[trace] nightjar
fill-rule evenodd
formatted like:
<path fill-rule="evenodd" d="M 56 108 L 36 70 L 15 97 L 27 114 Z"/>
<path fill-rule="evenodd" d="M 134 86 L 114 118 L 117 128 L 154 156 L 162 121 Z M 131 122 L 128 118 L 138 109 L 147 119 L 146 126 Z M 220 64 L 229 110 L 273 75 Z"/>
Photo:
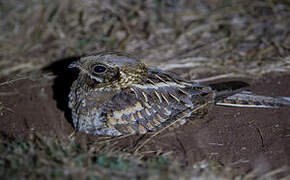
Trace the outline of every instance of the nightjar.
<path fill-rule="evenodd" d="M 77 78 L 72 85 L 69 97 L 69 106 L 72 111 L 73 124 L 76 130 L 89 134 L 100 135 L 117 136 L 136 133 L 145 134 L 146 132 L 155 131 L 165 126 L 169 123 L 177 120 L 181 124 L 185 123 L 190 116 L 194 109 L 206 104 L 253 107 L 267 107 L 290 106 L 290 98 L 284 97 L 268 97 L 255 95 L 247 91 L 242 91 L 248 84 L 241 82 L 229 82 L 206 85 L 202 85 L 194 81 L 188 81 L 174 74 L 153 68 L 148 67 L 135 57 L 129 54 L 121 52 L 101 52 L 96 54 L 83 57 L 69 66 L 71 68 L 78 68 L 80 72 Z"/>

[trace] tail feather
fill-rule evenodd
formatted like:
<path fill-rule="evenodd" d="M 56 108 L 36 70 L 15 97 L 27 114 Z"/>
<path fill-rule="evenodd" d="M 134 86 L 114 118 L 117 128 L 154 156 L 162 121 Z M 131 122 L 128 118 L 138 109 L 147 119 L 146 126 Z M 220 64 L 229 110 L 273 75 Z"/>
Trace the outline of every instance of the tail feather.
<path fill-rule="evenodd" d="M 223 106 L 244 107 L 266 108 L 274 108 L 286 106 L 290 106 L 290 97 L 276 97 L 257 95 L 254 94 L 249 91 L 244 90 L 250 86 L 247 83 L 239 81 L 230 81 L 228 82 L 224 82 L 220 83 L 210 84 L 209 85 L 215 92 L 215 98 L 214 96 L 215 104 Z"/>
<path fill-rule="evenodd" d="M 256 95 L 251 93 L 247 91 L 243 91 L 243 92 L 238 93 L 220 100 L 216 101 L 216 105 L 226 106 L 241 107 L 246 107 L 265 108 L 275 108 L 287 106 L 290 106 L 290 97 L 276 97 L 266 96 Z"/>

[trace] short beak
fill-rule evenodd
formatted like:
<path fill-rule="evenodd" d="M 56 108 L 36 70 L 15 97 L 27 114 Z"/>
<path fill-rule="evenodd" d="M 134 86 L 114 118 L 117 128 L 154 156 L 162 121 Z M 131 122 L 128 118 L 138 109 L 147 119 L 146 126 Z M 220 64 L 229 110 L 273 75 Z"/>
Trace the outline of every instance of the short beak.
<path fill-rule="evenodd" d="M 67 68 L 74 68 L 78 67 L 77 62 L 75 61 L 73 62 L 67 66 L 69 67 Z"/>

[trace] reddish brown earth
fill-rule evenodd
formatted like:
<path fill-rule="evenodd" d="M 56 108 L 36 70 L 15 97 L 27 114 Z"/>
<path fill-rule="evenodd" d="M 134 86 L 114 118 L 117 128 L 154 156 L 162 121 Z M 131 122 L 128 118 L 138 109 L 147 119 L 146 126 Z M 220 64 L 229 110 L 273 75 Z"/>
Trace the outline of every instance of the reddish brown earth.
<path fill-rule="evenodd" d="M 201 118 L 176 129 L 162 133 L 155 137 L 140 150 L 143 151 L 154 151 L 171 152 L 172 156 L 188 165 L 206 158 L 216 160 L 222 164 L 227 164 L 242 170 L 248 170 L 253 167 L 261 167 L 265 170 L 280 167 L 284 165 L 290 165 L 290 108 L 272 109 L 260 109 L 242 108 L 220 107 L 214 106 L 210 109 L 208 114 Z M 18 80 L 7 84 L 8 77 L 0 81 L 0 101 L 4 108 L 1 112 L 0 129 L 0 133 L 10 136 L 26 136 L 33 132 L 46 136 L 57 136 L 67 138 L 73 131 L 70 121 L 70 113 L 67 107 L 67 96 L 70 86 L 76 75 L 64 68 L 73 59 L 69 59 L 55 64 L 47 69 L 53 70 L 56 75 L 56 79 L 52 79 L 42 76 L 33 80 L 27 78 Z M 272 73 L 258 80 L 247 80 L 251 85 L 251 90 L 258 94 L 269 95 L 273 95 L 290 96 L 290 74 Z M 119 145 L 127 150 L 132 151 L 142 143 L 147 137 L 134 136 L 126 138 L 120 140 Z M 79 139 L 96 138 L 78 133 L 77 133 L 75 138 Z"/>

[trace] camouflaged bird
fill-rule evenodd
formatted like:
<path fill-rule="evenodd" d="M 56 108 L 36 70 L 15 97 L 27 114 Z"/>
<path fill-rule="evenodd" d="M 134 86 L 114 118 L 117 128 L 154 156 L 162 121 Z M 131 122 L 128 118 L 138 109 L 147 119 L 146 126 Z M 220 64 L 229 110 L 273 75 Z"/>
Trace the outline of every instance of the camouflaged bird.
<path fill-rule="evenodd" d="M 229 82 L 214 84 L 208 86 L 200 84 L 196 82 L 186 80 L 175 75 L 164 71 L 148 67 L 133 56 L 125 53 L 117 52 L 103 52 L 84 57 L 68 66 L 71 68 L 78 68 L 80 71 L 77 79 L 73 83 L 69 97 L 69 106 L 72 111 L 73 124 L 76 130 L 89 134 L 100 135 L 117 136 L 136 133 L 143 134 L 151 131 L 155 131 L 176 120 L 181 124 L 185 123 L 195 109 L 209 103 L 213 103 L 217 105 L 255 107 L 274 107 L 290 105 L 290 99 L 285 97 L 277 97 L 279 98 L 260 96 L 254 95 L 249 92 L 241 91 L 248 84 L 240 82 Z"/>

